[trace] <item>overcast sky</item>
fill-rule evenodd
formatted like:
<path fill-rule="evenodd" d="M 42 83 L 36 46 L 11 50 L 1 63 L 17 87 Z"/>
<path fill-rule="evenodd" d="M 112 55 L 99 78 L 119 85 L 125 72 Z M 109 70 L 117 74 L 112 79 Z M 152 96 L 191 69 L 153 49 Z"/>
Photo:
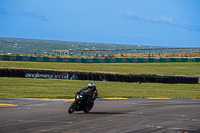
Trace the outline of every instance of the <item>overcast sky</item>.
<path fill-rule="evenodd" d="M 0 0 L 0 37 L 9 37 L 34 39 L 57 40 L 67 41 L 90 42 L 126 44 L 143 45 L 185 47 L 200 47 L 200 0 Z"/>

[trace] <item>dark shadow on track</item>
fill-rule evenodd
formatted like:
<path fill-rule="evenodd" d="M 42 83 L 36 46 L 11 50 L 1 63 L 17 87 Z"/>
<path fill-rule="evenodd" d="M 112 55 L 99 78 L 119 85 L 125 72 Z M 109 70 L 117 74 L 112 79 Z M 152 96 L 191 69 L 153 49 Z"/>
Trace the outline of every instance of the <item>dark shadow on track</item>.
<path fill-rule="evenodd" d="M 91 112 L 87 113 L 80 113 L 83 114 L 126 114 L 128 113 L 115 112 Z"/>

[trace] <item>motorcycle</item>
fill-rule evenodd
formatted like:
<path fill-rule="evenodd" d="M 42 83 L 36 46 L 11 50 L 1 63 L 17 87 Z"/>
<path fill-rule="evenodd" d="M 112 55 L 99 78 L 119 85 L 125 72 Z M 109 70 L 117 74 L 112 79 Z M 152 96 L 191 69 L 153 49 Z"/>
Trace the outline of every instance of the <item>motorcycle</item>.
<path fill-rule="evenodd" d="M 83 111 L 84 113 L 88 113 L 93 107 L 94 106 L 94 102 L 92 102 L 88 101 L 89 96 L 88 93 L 83 90 L 80 90 L 82 91 L 76 93 L 75 97 L 75 101 L 70 105 L 68 109 L 68 113 L 71 114 L 75 111 Z"/>

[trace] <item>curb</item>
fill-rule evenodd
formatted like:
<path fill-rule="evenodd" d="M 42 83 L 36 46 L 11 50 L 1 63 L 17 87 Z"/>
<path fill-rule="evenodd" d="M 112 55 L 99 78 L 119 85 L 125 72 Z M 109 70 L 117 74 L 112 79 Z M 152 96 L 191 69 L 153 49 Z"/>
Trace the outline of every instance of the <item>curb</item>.
<path fill-rule="evenodd" d="M 20 106 L 22 105 L 10 104 L 0 103 L 0 107 L 15 107 Z"/>

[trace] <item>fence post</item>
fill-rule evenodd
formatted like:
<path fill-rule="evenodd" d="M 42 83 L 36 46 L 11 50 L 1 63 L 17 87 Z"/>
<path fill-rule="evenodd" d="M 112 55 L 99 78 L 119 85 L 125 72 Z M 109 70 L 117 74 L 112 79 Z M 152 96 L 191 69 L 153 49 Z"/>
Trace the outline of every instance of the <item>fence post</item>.
<path fill-rule="evenodd" d="M 69 57 L 70 50 L 68 50 L 68 55 Z"/>
<path fill-rule="evenodd" d="M 186 54 L 187 52 L 187 47 L 186 49 Z"/>
<path fill-rule="evenodd" d="M 156 48 L 155 50 L 155 55 L 156 53 Z"/>
<path fill-rule="evenodd" d="M 94 50 L 94 56 L 96 51 L 97 50 Z"/>
<path fill-rule="evenodd" d="M 64 53 L 68 55 L 69 52 L 67 51 L 69 50 L 64 51 L 67 53 Z"/>
<path fill-rule="evenodd" d="M 88 52 L 87 56 L 89 56 L 89 49 Z"/>
<path fill-rule="evenodd" d="M 162 47 L 161 49 L 161 54 L 162 52 Z"/>
<path fill-rule="evenodd" d="M 194 52 L 194 48 L 192 48 L 192 52 Z"/>
<path fill-rule="evenodd" d="M 107 51 L 107 57 L 108 55 L 108 49 Z"/>
<path fill-rule="evenodd" d="M 62 50 L 60 50 L 60 57 L 62 54 Z"/>
<path fill-rule="evenodd" d="M 113 57 L 114 55 L 114 49 L 113 51 Z"/>
<path fill-rule="evenodd" d="M 168 52 L 168 47 L 167 49 L 167 54 Z"/>
<path fill-rule="evenodd" d="M 139 53 L 139 49 L 138 48 L 137 53 Z"/>
<path fill-rule="evenodd" d="M 127 50 L 126 48 L 125 53 L 127 56 Z"/>
<path fill-rule="evenodd" d="M 173 54 L 175 52 L 175 48 L 173 48 Z"/>
<path fill-rule="evenodd" d="M 83 51 L 82 49 L 81 55 L 83 56 Z"/>
<path fill-rule="evenodd" d="M 133 48 L 132 50 L 132 56 L 133 54 Z"/>
<path fill-rule="evenodd" d="M 121 49 L 119 49 L 119 54 L 121 54 Z"/>

